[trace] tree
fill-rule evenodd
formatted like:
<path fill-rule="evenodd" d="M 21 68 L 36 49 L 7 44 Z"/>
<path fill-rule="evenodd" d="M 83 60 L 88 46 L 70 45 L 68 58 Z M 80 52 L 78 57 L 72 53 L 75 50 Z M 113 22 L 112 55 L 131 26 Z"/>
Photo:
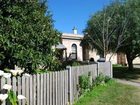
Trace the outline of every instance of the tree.
<path fill-rule="evenodd" d="M 128 65 L 128 69 L 131 70 L 133 69 L 133 61 L 136 57 L 140 57 L 140 14 L 140 9 L 139 4 L 140 6 L 140 1 L 138 0 L 126 0 L 122 3 L 123 2 L 114 2 L 112 6 L 112 4 L 108 6 L 108 7 L 92 16 L 90 20 L 88 22 L 87 27 L 84 32 L 87 33 L 84 38 L 84 43 L 87 42 L 93 47 L 91 48 L 96 48 L 99 53 L 103 55 L 104 58 L 106 54 L 110 52 L 122 52 L 126 54 Z M 113 14 L 114 12 L 114 15 L 110 15 Z M 112 11 L 116 10 L 115 11 L 115 12 Z"/>
<path fill-rule="evenodd" d="M 97 51 L 101 56 L 102 57 L 106 58 L 106 55 L 110 53 L 111 52 L 115 53 L 124 43 L 123 43 L 127 38 L 124 33 L 127 26 L 128 21 L 126 17 L 127 17 L 128 14 L 124 11 L 124 4 L 122 2 L 116 1 L 115 1 L 101 11 L 98 12 L 93 15 L 89 20 L 87 24 L 87 26 L 85 30 L 84 31 L 84 35 L 85 33 L 84 39 L 82 43 L 85 44 L 89 44 L 92 49 L 96 49 Z M 109 60 L 110 60 L 113 55 L 111 55 Z"/>
<path fill-rule="evenodd" d="M 53 26 L 53 22 L 52 17 L 49 11 L 48 10 L 47 3 L 46 1 L 42 2 L 37 0 L 26 1 L 10 0 L 1 0 L 0 3 L 0 32 L 0 69 L 9 68 L 14 68 L 14 65 L 19 65 L 17 66 L 23 67 L 28 71 L 30 72 L 35 69 L 37 69 L 40 65 L 43 66 L 48 69 L 54 69 L 55 65 L 57 65 L 57 58 L 55 57 L 56 53 L 52 48 L 52 46 L 55 46 L 59 41 L 60 34 Z"/>
<path fill-rule="evenodd" d="M 129 19 L 130 17 L 128 27 L 126 33 L 125 33 L 128 38 L 129 39 L 125 40 L 125 46 L 123 46 L 118 50 L 125 53 L 127 58 L 128 66 L 129 68 L 127 69 L 132 70 L 133 68 L 133 61 L 135 58 L 140 56 L 140 6 L 139 8 L 140 4 L 140 1 L 138 0 L 127 0 L 125 8 L 129 11 L 130 15 L 129 13 Z"/>

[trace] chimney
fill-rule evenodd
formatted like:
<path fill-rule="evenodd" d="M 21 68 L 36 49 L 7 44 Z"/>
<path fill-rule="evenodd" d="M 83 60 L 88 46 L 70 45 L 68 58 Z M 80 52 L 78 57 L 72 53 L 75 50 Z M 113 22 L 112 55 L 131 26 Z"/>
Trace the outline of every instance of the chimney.
<path fill-rule="evenodd" d="M 77 28 L 75 26 L 73 29 L 73 34 L 77 34 Z"/>

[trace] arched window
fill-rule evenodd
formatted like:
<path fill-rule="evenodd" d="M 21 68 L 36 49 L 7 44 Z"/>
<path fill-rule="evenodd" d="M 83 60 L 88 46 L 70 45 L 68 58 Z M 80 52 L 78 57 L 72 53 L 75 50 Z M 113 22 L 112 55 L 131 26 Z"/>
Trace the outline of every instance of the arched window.
<path fill-rule="evenodd" d="M 72 52 L 72 54 L 71 58 L 73 59 L 77 59 L 77 45 L 76 44 L 72 44 L 71 48 Z"/>

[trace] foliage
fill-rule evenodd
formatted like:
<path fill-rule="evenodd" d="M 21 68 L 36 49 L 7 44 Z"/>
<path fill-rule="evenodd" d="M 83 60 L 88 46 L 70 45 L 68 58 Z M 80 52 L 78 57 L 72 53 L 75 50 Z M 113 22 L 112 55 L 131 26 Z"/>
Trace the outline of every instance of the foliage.
<path fill-rule="evenodd" d="M 85 89 L 89 89 L 90 85 L 89 76 L 83 75 L 81 76 L 79 76 L 79 82 L 80 88 Z"/>
<path fill-rule="evenodd" d="M 80 61 L 71 60 L 69 61 L 63 61 L 61 65 L 60 66 L 61 69 L 64 69 L 68 66 L 79 66 L 84 64 Z"/>
<path fill-rule="evenodd" d="M 80 77 L 79 75 L 79 85 L 80 91 L 80 95 L 89 90 L 90 90 L 91 86 L 91 82 L 89 76 L 85 75 L 81 75 Z"/>
<path fill-rule="evenodd" d="M 97 85 L 104 84 L 110 80 L 111 78 L 107 76 L 104 76 L 104 75 L 100 73 L 98 77 L 96 77 L 96 79 L 94 81 L 94 85 Z"/>
<path fill-rule="evenodd" d="M 138 0 L 127 0 L 125 7 L 128 12 L 130 13 L 128 19 L 129 17 L 129 22 L 126 34 L 126 37 L 128 37 L 126 41 L 125 39 L 125 46 L 123 46 L 118 50 L 125 53 L 126 55 L 129 68 L 127 69 L 132 70 L 133 68 L 133 61 L 135 58 L 140 56 L 140 16 L 139 12 L 140 14 L 140 9 L 139 4 L 140 6 L 140 1 Z"/>
<path fill-rule="evenodd" d="M 0 59 L 0 69 L 9 68 L 14 68 L 14 65 L 25 68 L 27 72 L 32 72 L 33 69 L 37 69 L 40 65 L 44 67 L 44 69 L 51 69 L 49 70 L 55 69 L 55 65 L 58 65 L 56 56 L 55 58 L 56 53 L 54 49 L 51 48 L 56 45 L 59 42 L 61 34 L 55 29 L 54 28 L 53 23 L 52 16 L 48 10 L 47 3 L 48 2 L 42 2 L 37 0 L 27 1 L 23 1 L 17 2 L 19 1 L 5 0 L 1 0 L 0 2 L 1 6 L 0 11 Z"/>
<path fill-rule="evenodd" d="M 111 78 L 107 76 L 102 75 L 104 74 L 99 74 L 98 78 L 97 76 L 95 80 L 93 80 L 89 77 L 91 77 L 90 74 L 90 72 L 88 76 L 87 75 L 83 75 L 79 76 L 79 82 L 78 89 L 80 93 L 80 95 L 81 95 L 86 92 L 92 89 L 93 87 L 94 89 L 94 86 L 100 85 L 104 85 L 106 83 L 110 80 L 111 80 Z"/>
<path fill-rule="evenodd" d="M 120 64 L 113 64 L 113 67 L 122 67 L 122 65 Z"/>
<path fill-rule="evenodd" d="M 72 66 L 80 66 L 81 65 L 80 62 L 74 61 L 73 63 L 72 61 Z"/>
<path fill-rule="evenodd" d="M 140 9 L 139 4 L 140 6 L 140 0 L 126 0 L 122 2 L 122 0 L 116 0 L 116 1 L 110 4 L 105 8 L 103 10 L 99 11 L 92 16 L 88 21 L 86 29 L 84 30 L 85 36 L 83 41 L 83 45 L 88 45 L 93 49 L 95 48 L 98 52 L 101 55 L 106 58 L 106 55 L 111 52 L 115 53 L 118 52 L 122 52 L 126 54 L 129 70 L 133 70 L 133 61 L 135 58 L 140 56 L 140 27 Z M 113 55 L 111 55 L 110 60 L 112 56 Z"/>
<path fill-rule="evenodd" d="M 15 95 L 14 91 L 10 90 L 8 93 L 8 99 L 12 105 L 18 105 L 18 100 L 16 94 Z"/>
<path fill-rule="evenodd" d="M 33 70 L 32 74 L 33 73 L 34 74 L 38 74 L 47 73 L 48 71 L 47 70 L 37 69 L 38 70 Z"/>
<path fill-rule="evenodd" d="M 90 19 L 88 20 L 86 29 L 84 31 L 85 37 L 84 35 L 84 40 L 82 42 L 83 45 L 89 45 L 91 49 L 96 49 L 100 56 L 106 58 L 106 55 L 111 52 L 116 52 L 123 44 L 124 40 L 126 40 L 125 34 L 125 29 L 127 25 L 127 18 L 126 18 L 128 14 L 124 13 L 124 7 L 122 2 L 116 1 L 114 2 L 113 2 L 105 8 L 103 10 L 99 11 L 93 15 L 92 15 Z M 112 55 L 110 58 L 111 59 Z"/>

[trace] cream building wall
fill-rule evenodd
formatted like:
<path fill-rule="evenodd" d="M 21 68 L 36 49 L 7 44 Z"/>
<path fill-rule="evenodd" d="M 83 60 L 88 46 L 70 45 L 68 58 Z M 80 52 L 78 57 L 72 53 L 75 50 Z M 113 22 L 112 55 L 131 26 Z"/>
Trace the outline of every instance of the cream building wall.
<path fill-rule="evenodd" d="M 90 49 L 89 54 L 89 60 L 91 57 L 92 59 L 93 57 L 96 62 L 100 57 L 96 52 L 95 50 L 91 51 Z"/>
<path fill-rule="evenodd" d="M 76 44 L 77 46 L 77 60 L 82 61 L 83 61 L 83 55 L 82 46 L 80 46 L 81 41 L 83 37 L 83 36 L 77 34 L 73 34 L 63 33 L 62 36 L 62 43 L 67 49 L 67 57 L 69 57 L 69 56 L 72 52 L 72 44 Z M 65 58 L 65 55 L 64 56 Z"/>
<path fill-rule="evenodd" d="M 94 59 L 96 62 L 100 57 L 96 52 L 94 49 L 93 51 L 89 51 L 89 59 L 91 58 L 95 58 Z M 110 62 L 111 60 L 112 64 L 117 64 L 117 54 L 113 54 L 113 57 L 112 55 Z M 138 57 L 133 60 L 133 64 L 140 64 L 140 57 Z M 106 59 L 106 61 L 109 61 L 109 59 L 112 54 L 111 52 L 111 54 L 107 54 Z M 127 63 L 127 59 L 125 59 L 126 64 Z M 126 57 L 125 56 L 125 58 L 126 58 Z"/>
<path fill-rule="evenodd" d="M 138 57 L 133 60 L 133 64 L 140 64 L 140 57 Z"/>
<path fill-rule="evenodd" d="M 89 54 L 89 59 L 92 58 L 94 58 L 95 62 L 96 61 L 101 57 L 97 54 L 96 50 L 91 51 L 90 49 Z M 112 55 L 110 62 L 111 60 L 112 64 L 117 64 L 117 54 L 113 54 L 113 57 Z M 112 54 L 111 52 L 111 54 L 107 54 L 106 59 L 106 61 L 109 61 L 109 59 Z"/>
<path fill-rule="evenodd" d="M 111 60 L 110 61 L 112 62 L 112 64 L 117 64 L 117 54 L 113 54 L 113 56 L 112 56 L 112 53 L 109 54 L 107 54 L 106 59 L 108 62 L 110 58 L 111 57 Z M 111 57 L 112 56 L 112 57 Z"/>

